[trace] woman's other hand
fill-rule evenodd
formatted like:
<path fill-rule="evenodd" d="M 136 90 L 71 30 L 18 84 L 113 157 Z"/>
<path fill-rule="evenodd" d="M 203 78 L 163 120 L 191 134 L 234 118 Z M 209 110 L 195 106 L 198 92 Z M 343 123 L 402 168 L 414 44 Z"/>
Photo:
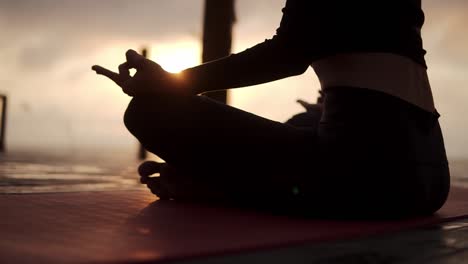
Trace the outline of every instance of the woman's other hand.
<path fill-rule="evenodd" d="M 107 77 L 113 81 L 122 88 L 123 92 L 131 96 L 149 95 L 153 94 L 164 93 L 189 94 L 186 89 L 180 89 L 184 87 L 182 76 L 165 71 L 160 65 L 144 57 L 133 50 L 128 50 L 126 53 L 126 61 L 119 66 L 119 72 L 117 73 L 95 64 L 92 68 L 96 73 Z M 130 69 L 136 69 L 136 72 L 134 76 L 130 76 Z"/>

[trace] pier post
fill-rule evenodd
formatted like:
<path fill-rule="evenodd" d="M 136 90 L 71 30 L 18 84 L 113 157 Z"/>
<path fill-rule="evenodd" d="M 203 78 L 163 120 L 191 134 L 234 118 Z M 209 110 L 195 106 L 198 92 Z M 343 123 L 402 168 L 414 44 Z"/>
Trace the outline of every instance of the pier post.
<path fill-rule="evenodd" d="M 143 160 L 145 160 L 147 157 L 147 152 L 146 150 L 140 142 L 139 146 L 138 155 L 138 159 Z M 145 56 L 143 57 L 148 58 L 148 52 L 147 48 L 143 48 L 141 51 L 142 56 Z"/>
<path fill-rule="evenodd" d="M 232 36 L 232 29 L 235 22 L 235 10 L 234 6 L 235 0 L 205 0 L 203 35 L 203 48 L 202 61 L 206 62 L 230 55 L 231 54 Z M 206 95 L 214 99 L 227 104 L 228 96 L 227 90 L 222 91 L 218 91 L 207 93 Z M 229 88 L 227 87 L 220 87 L 220 89 Z"/>
<path fill-rule="evenodd" d="M 1 107 L 0 126 L 0 152 L 4 152 L 6 147 L 5 148 L 6 142 L 5 144 L 6 138 L 6 129 L 7 109 L 7 96 L 5 95 L 0 95 L 1 103 Z"/>

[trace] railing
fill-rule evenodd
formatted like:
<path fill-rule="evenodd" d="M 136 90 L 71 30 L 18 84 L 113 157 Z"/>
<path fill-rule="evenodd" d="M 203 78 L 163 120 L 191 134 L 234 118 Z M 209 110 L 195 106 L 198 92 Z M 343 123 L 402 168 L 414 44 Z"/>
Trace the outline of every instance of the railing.
<path fill-rule="evenodd" d="M 6 126 L 7 106 L 7 96 L 5 95 L 0 95 L 1 104 L 0 127 L 0 152 L 4 152 L 5 150 L 5 142 Z"/>

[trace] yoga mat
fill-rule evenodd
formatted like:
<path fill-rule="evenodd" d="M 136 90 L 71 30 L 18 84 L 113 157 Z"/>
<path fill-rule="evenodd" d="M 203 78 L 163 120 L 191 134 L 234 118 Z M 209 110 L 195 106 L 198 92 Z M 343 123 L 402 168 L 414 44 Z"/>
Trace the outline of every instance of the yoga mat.
<path fill-rule="evenodd" d="M 130 263 L 146 261 L 163 262 L 201 257 L 206 257 L 231 253 L 242 253 L 265 249 L 273 249 L 305 244 L 361 238 L 414 228 L 459 219 L 468 216 L 468 189 L 453 187 L 446 205 L 435 216 L 398 221 L 344 221 L 314 220 L 276 216 L 249 210 L 215 207 L 167 201 L 154 201 L 155 197 L 146 191 L 88 192 L 50 194 L 0 195 L 0 263 Z"/>

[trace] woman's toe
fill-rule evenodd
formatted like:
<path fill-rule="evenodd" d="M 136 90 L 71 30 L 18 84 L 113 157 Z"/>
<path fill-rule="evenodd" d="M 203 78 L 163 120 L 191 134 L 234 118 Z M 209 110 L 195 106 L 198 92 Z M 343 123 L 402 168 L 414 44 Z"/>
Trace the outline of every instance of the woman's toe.
<path fill-rule="evenodd" d="M 151 192 L 157 196 L 162 200 L 166 200 L 171 198 L 170 195 L 170 194 L 161 181 L 160 177 L 154 177 L 148 179 L 146 184 L 149 189 L 151 190 Z"/>
<path fill-rule="evenodd" d="M 164 163 L 160 163 L 153 161 L 146 161 L 141 164 L 138 169 L 138 172 L 140 176 L 140 182 L 144 184 L 147 183 L 151 175 L 158 173 L 160 173 L 161 169 L 161 168 Z"/>

